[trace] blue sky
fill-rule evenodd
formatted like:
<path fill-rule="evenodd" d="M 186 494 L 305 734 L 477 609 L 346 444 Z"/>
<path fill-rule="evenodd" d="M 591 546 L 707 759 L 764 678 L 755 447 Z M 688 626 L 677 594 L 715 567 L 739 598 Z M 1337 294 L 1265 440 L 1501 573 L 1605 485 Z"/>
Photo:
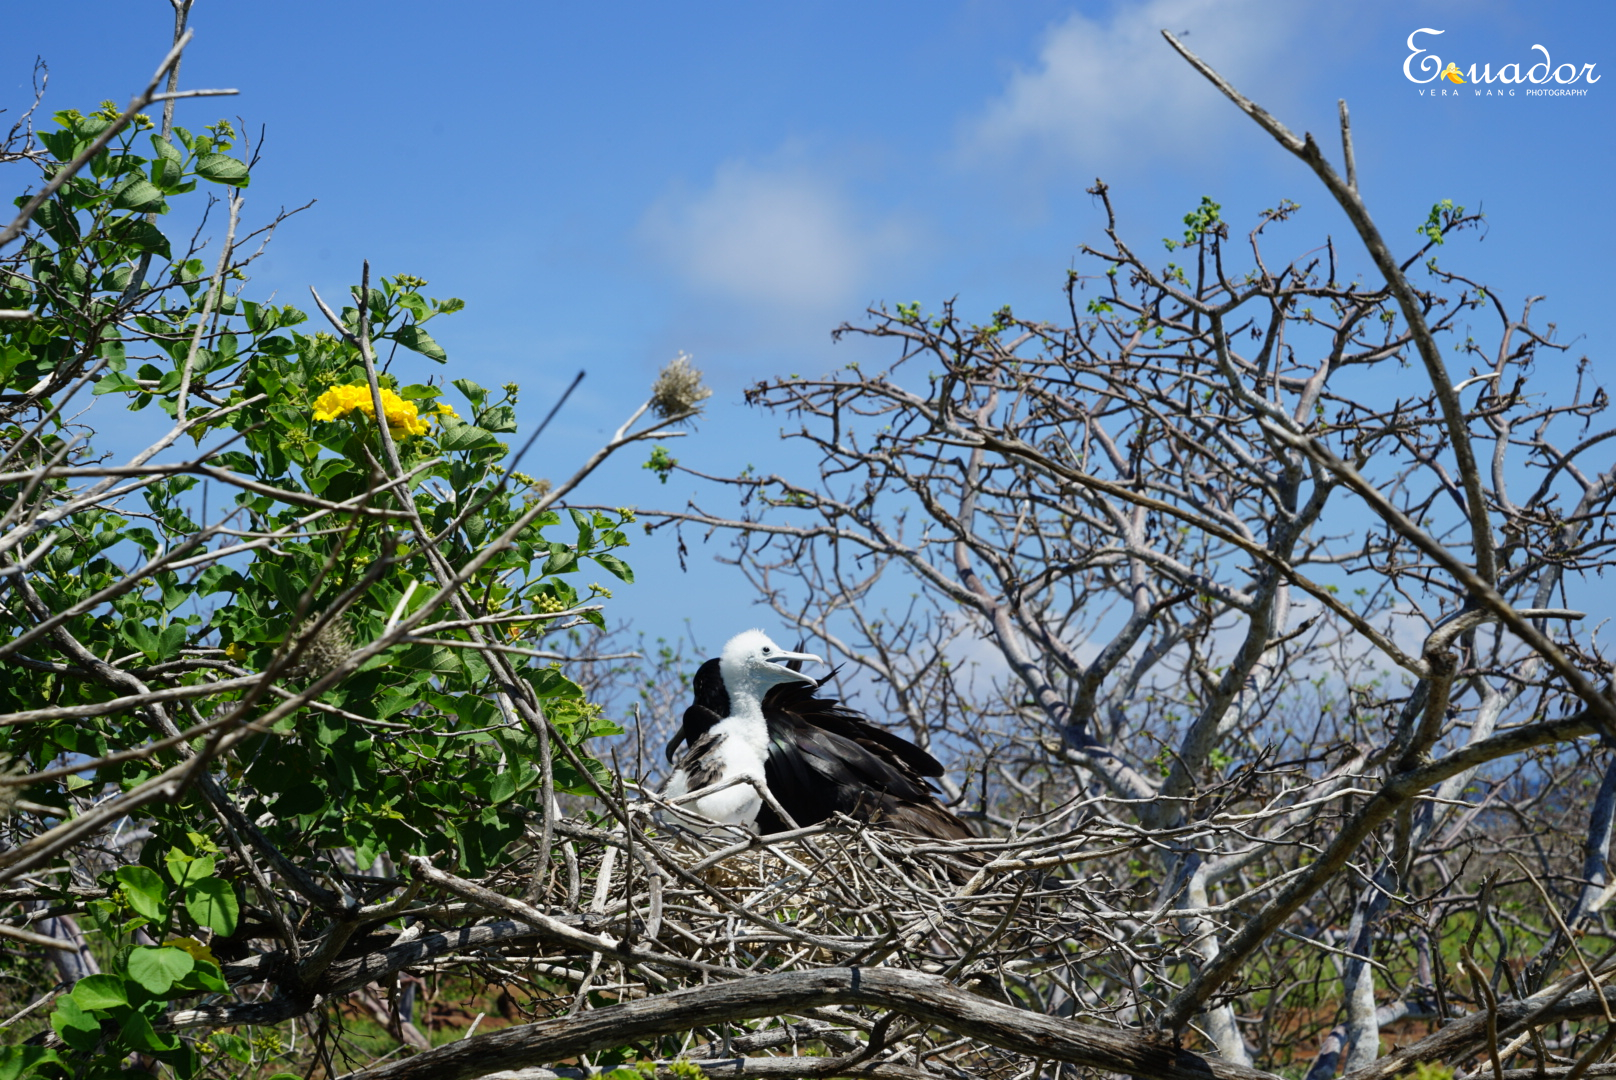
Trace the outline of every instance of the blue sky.
<path fill-rule="evenodd" d="M 705 472 L 805 469 L 776 439 L 784 422 L 741 405 L 742 387 L 770 373 L 831 371 L 857 356 L 878 364 L 868 345 L 830 343 L 830 330 L 874 302 L 959 300 L 966 312 L 1059 313 L 1064 275 L 1104 221 L 1084 189 L 1098 176 L 1111 183 L 1123 233 L 1139 245 L 1182 230 L 1178 219 L 1208 194 L 1240 232 L 1259 210 L 1291 197 L 1305 208 L 1279 245 L 1294 256 L 1334 234 L 1353 267 L 1367 262 L 1312 177 L 1174 56 L 1157 33 L 1167 27 L 1293 129 L 1311 131 L 1337 157 L 1336 99 L 1351 104 L 1363 195 L 1395 247 L 1409 251 L 1430 204 L 1445 197 L 1488 212 L 1486 238 L 1449 245 L 1443 263 L 1484 281 L 1510 305 L 1543 293 L 1540 315 L 1605 371 L 1616 218 L 1610 211 L 1616 82 L 1595 82 L 1581 98 L 1426 96 L 1402 72 L 1412 30 L 1442 29 L 1419 43 L 1459 67 L 1539 62 L 1616 67 L 1616 7 L 1593 3 L 1458 2 L 1331 3 L 1159 0 L 1145 3 L 965 2 L 739 4 L 307 3 L 300 0 L 198 0 L 183 85 L 240 87 L 239 99 L 182 105 L 178 122 L 197 128 L 225 113 L 267 128 L 264 157 L 248 193 L 249 216 L 319 200 L 285 226 L 257 268 L 253 289 L 305 307 L 309 285 L 339 297 L 367 257 L 377 271 L 428 277 L 431 295 L 464 297 L 467 311 L 433 325 L 458 377 L 523 384 L 522 419 L 534 423 L 579 368 L 589 377 L 526 471 L 561 476 L 639 403 L 657 369 L 681 349 L 693 354 L 715 391 L 706 420 L 673 452 Z M 170 17 L 162 0 L 63 0 L 10 10 L 0 50 L 0 106 L 22 108 L 35 55 L 51 66 L 50 109 L 127 100 L 166 49 Z M 710 648 L 751 623 L 780 628 L 698 544 L 687 574 L 661 538 L 640 541 L 630 554 L 643 583 L 619 591 L 616 612 L 652 634 L 678 633 L 686 615 Z M 659 487 L 635 453 L 603 470 L 584 498 L 619 505 L 676 507 L 697 490 L 687 476 Z"/>

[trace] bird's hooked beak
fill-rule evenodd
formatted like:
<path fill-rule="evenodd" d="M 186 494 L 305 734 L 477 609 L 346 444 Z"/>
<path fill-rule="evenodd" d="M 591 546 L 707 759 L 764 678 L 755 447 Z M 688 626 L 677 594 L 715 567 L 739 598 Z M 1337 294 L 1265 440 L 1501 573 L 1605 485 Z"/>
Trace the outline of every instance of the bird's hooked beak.
<path fill-rule="evenodd" d="M 771 664 L 781 665 L 780 672 L 787 677 L 778 681 L 797 681 L 813 683 L 818 681 L 800 672 L 802 665 L 809 662 L 823 664 L 823 660 L 814 654 L 780 651 L 767 658 Z"/>

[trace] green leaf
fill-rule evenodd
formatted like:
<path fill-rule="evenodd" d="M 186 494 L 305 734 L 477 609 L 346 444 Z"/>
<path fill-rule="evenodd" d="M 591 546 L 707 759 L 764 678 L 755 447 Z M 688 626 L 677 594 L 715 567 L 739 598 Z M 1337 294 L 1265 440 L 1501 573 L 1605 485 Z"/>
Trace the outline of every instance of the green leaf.
<path fill-rule="evenodd" d="M 158 158 L 152 162 L 150 172 L 151 182 L 163 192 L 174 192 L 185 180 L 181 163 L 172 159 Z"/>
<path fill-rule="evenodd" d="M 459 674 L 462 668 L 455 654 L 457 650 L 445 647 L 422 644 L 410 646 L 401 657 L 400 666 L 410 670 L 443 674 Z"/>
<path fill-rule="evenodd" d="M 387 295 L 383 289 L 371 288 L 366 295 L 367 305 L 375 319 L 386 319 L 388 304 Z M 360 301 L 360 290 L 356 288 L 352 290 L 356 303 Z"/>
<path fill-rule="evenodd" d="M 488 445 L 496 441 L 493 434 L 475 425 L 457 422 L 445 416 L 442 433 L 439 437 L 439 447 L 445 451 L 459 451 L 475 449 Z"/>
<path fill-rule="evenodd" d="M 56 1009 L 51 1016 L 51 1024 L 63 1041 L 75 1049 L 87 1052 L 93 1050 L 99 1041 L 100 1031 L 99 1022 L 80 1007 L 71 995 L 63 995 L 57 999 Z"/>
<path fill-rule="evenodd" d="M 333 746 L 348 733 L 348 723 L 344 720 L 324 714 L 314 716 L 315 739 L 320 745 L 328 747 Z M 428 649 L 432 646 L 416 646 L 415 648 Z"/>
<path fill-rule="evenodd" d="M 114 267 L 102 277 L 99 288 L 111 292 L 123 292 L 128 286 L 132 277 L 132 268 L 127 265 Z"/>
<path fill-rule="evenodd" d="M 135 380 L 121 372 L 109 372 L 101 377 L 95 384 L 92 395 L 97 396 L 122 391 L 138 391 L 139 387 Z"/>
<path fill-rule="evenodd" d="M 198 159 L 195 168 L 196 173 L 204 179 L 237 187 L 247 187 L 250 181 L 248 167 L 239 160 L 223 154 L 210 153 L 201 155 Z"/>
<path fill-rule="evenodd" d="M 508 768 L 505 772 L 495 775 L 491 781 L 488 797 L 492 803 L 501 803 L 507 801 L 515 795 L 517 788 L 517 775 L 515 771 Z"/>
<path fill-rule="evenodd" d="M 494 432 L 501 432 L 508 433 L 518 431 L 518 426 L 514 409 L 508 406 L 499 406 L 484 410 L 476 416 L 476 423 L 487 430 Z"/>
<path fill-rule="evenodd" d="M 374 705 L 375 718 L 384 720 L 406 709 L 415 704 L 415 695 L 390 691 L 377 700 Z"/>
<path fill-rule="evenodd" d="M 229 936 L 235 932 L 239 916 L 239 905 L 233 889 L 229 883 L 216 877 L 209 877 L 194 883 L 186 888 L 185 895 L 186 910 L 199 925 L 210 927 L 219 936 Z"/>
<path fill-rule="evenodd" d="M 149 137 L 155 151 L 159 158 L 176 162 L 183 162 L 185 156 L 169 140 L 154 132 Z"/>
<path fill-rule="evenodd" d="M 35 210 L 33 220 L 41 227 L 62 247 L 70 247 L 77 243 L 80 237 L 79 225 L 76 217 L 72 212 L 65 210 L 58 200 L 48 200 Z M 26 200 L 17 199 L 19 205 Z"/>
<path fill-rule="evenodd" d="M 542 698 L 561 697 L 582 699 L 584 695 L 580 686 L 564 676 L 558 669 L 548 667 L 524 672 L 524 676 L 532 686 L 536 695 Z"/>
<path fill-rule="evenodd" d="M 470 379 L 457 379 L 451 384 L 460 390 L 474 408 L 480 407 L 487 396 L 487 390 Z"/>
<path fill-rule="evenodd" d="M 55 1051 L 37 1046 L 13 1046 L 0 1049 L 0 1080 L 16 1080 L 26 1074 L 30 1073 L 40 1065 L 50 1063 L 58 1063 L 60 1059 Z"/>
<path fill-rule="evenodd" d="M 166 259 L 171 258 L 171 250 L 168 238 L 156 225 L 141 218 L 129 218 L 113 222 L 107 230 L 108 235 L 119 243 L 130 246 L 138 252 L 154 254 Z"/>
<path fill-rule="evenodd" d="M 159 923 L 166 918 L 165 902 L 167 890 L 158 874 L 149 868 L 136 865 L 120 868 L 114 875 L 121 885 L 131 907 L 139 914 Z"/>
<path fill-rule="evenodd" d="M 190 973 L 195 965 L 194 959 L 182 949 L 166 947 L 138 947 L 130 953 L 128 964 L 130 977 L 153 995 L 160 996 L 166 994 L 175 981 Z"/>
<path fill-rule="evenodd" d="M 244 1064 L 250 1064 L 252 1060 L 252 1052 L 250 1043 L 245 1039 L 227 1032 L 217 1031 L 209 1034 L 209 1040 L 231 1058 Z"/>
<path fill-rule="evenodd" d="M 590 557 L 618 578 L 628 583 L 634 583 L 633 572 L 626 562 L 613 555 L 602 553 Z"/>
<path fill-rule="evenodd" d="M 135 1011 L 121 1020 L 121 1033 L 126 1043 L 138 1050 L 149 1052 L 161 1052 L 175 1049 L 180 1044 L 177 1036 L 158 1036 L 146 1016 Z"/>
<path fill-rule="evenodd" d="M 73 156 L 73 149 L 75 142 L 75 133 L 71 130 L 58 130 L 60 131 L 41 132 L 39 136 L 41 141 L 48 148 L 58 161 L 69 161 Z M 56 117 L 58 122 L 67 126 L 60 113 Z"/>
<path fill-rule="evenodd" d="M 131 210 L 142 213 L 159 211 L 163 204 L 163 192 L 142 177 L 132 177 L 116 185 L 112 190 L 112 204 L 115 209 Z"/>
<path fill-rule="evenodd" d="M 137 545 L 149 556 L 155 554 L 159 546 L 156 536 L 151 530 L 143 527 L 137 527 L 126 530 L 123 537 Z M 149 635 L 154 649 L 158 647 L 156 635 L 141 624 L 131 624 L 137 625 Z"/>
<path fill-rule="evenodd" d="M 439 363 L 447 362 L 447 354 L 429 334 L 417 324 L 412 323 L 399 328 L 392 336 L 398 343 Z"/>
<path fill-rule="evenodd" d="M 551 552 L 542 570 L 543 575 L 548 576 L 574 572 L 577 568 L 577 553 L 565 545 L 557 543 L 550 543 Z"/>
<path fill-rule="evenodd" d="M 245 587 L 246 583 L 237 571 L 232 568 L 216 563 L 202 572 L 197 579 L 196 588 L 198 595 L 208 595 L 215 592 L 226 591 L 234 592 Z"/>
<path fill-rule="evenodd" d="M 165 857 L 169 875 L 177 885 L 183 887 L 213 875 L 216 861 L 210 856 L 195 857 L 188 855 L 177 848 L 170 848 Z"/>
<path fill-rule="evenodd" d="M 159 636 L 160 656 L 166 659 L 176 656 L 187 637 L 188 627 L 181 623 L 172 623 L 161 631 Z M 189 598 L 187 594 L 175 589 L 175 601 L 167 604 L 170 611 L 180 603 Z M 164 588 L 165 602 L 169 601 L 169 590 Z"/>
<path fill-rule="evenodd" d="M 72 996 L 77 1004 L 84 1010 L 109 1009 L 129 1004 L 122 979 L 108 974 L 94 974 L 79 980 L 73 987 Z"/>
<path fill-rule="evenodd" d="M 179 991 L 218 993 L 226 992 L 228 988 L 222 977 L 221 969 L 214 964 L 202 960 L 188 975 L 174 984 Z"/>
<path fill-rule="evenodd" d="M 161 643 L 156 633 L 143 623 L 128 621 L 121 628 L 122 636 L 151 661 L 156 662 L 159 658 L 161 651 Z"/>
<path fill-rule="evenodd" d="M 397 296 L 397 302 L 400 307 L 410 312 L 418 322 L 428 318 L 430 310 L 426 302 L 419 294 L 412 292 L 407 292 Z"/>
<path fill-rule="evenodd" d="M 305 781 L 291 785 L 271 806 L 271 812 L 276 818 L 283 819 L 316 813 L 326 805 L 327 799 L 325 791 L 321 787 L 311 782 Z"/>

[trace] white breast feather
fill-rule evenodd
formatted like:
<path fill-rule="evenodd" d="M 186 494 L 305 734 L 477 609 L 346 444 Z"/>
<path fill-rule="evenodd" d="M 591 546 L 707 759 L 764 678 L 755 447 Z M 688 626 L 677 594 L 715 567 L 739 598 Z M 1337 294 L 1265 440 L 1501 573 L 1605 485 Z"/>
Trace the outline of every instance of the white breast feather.
<path fill-rule="evenodd" d="M 664 795 L 676 799 L 692 790 L 692 773 L 699 774 L 704 782 L 694 785 L 697 789 L 744 776 L 762 783 L 764 779 L 764 762 L 767 752 L 767 731 L 762 718 L 732 717 L 720 721 L 702 741 L 708 746 L 700 761 L 686 758 L 664 787 Z M 754 826 L 762 803 L 761 797 L 752 785 L 741 782 L 682 805 L 708 818 L 726 824 Z"/>

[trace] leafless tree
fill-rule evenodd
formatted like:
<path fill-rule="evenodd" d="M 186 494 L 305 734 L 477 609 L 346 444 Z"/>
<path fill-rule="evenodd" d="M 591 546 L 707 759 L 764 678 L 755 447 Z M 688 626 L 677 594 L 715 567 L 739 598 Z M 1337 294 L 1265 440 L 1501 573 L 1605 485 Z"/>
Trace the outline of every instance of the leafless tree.
<path fill-rule="evenodd" d="M 1574 597 L 1612 561 L 1609 504 L 1616 490 L 1604 391 L 1532 317 L 1533 298 L 1514 308 L 1436 256 L 1480 218 L 1446 202 L 1433 207 L 1417 250 L 1395 256 L 1358 192 L 1346 103 L 1341 104 L 1342 172 L 1167 35 L 1174 48 L 1316 176 L 1352 222 L 1373 274 L 1331 242 L 1281 267 L 1264 250 L 1296 208 L 1283 202 L 1239 236 L 1206 199 L 1162 258 L 1134 249 L 1117 231 L 1106 184 L 1090 189 L 1110 222 L 1091 274 L 1068 277 L 1069 322 L 1022 320 L 1006 307 L 978 325 L 954 309 L 900 305 L 840 331 L 892 342 L 889 369 L 759 382 L 748 401 L 788 416 L 822 464 L 813 479 L 758 474 L 705 478 L 740 495 L 741 517 L 695 505 L 662 521 L 733 534 L 736 562 L 778 613 L 858 671 L 851 688 L 960 764 L 951 793 L 995 834 L 1014 835 L 1076 805 L 1089 828 L 1137 831 L 1139 847 L 1084 863 L 1103 866 L 1128 937 L 1068 984 L 1032 995 L 1056 1015 L 1098 1015 L 1176 1040 L 1198 1027 L 1226 1063 L 1291 1065 L 1299 1042 L 1313 1048 L 1312 1074 L 1389 1075 L 1406 1057 L 1378 1063 L 1381 1028 L 1410 1017 L 1435 1026 L 1467 1010 L 1499 1017 L 1493 1057 L 1535 1052 L 1542 1068 L 1603 1059 L 1611 1040 L 1597 1030 L 1565 1034 L 1557 1057 L 1534 1026 L 1500 1018 L 1589 977 L 1572 941 L 1602 936 L 1615 773 L 1589 737 L 1612 732 L 1607 663 Z M 1473 932 L 1459 949 L 1456 911 L 1497 937 L 1486 962 Z M 1459 1067 L 1484 1047 L 1473 1039 L 1423 1054 Z"/>

